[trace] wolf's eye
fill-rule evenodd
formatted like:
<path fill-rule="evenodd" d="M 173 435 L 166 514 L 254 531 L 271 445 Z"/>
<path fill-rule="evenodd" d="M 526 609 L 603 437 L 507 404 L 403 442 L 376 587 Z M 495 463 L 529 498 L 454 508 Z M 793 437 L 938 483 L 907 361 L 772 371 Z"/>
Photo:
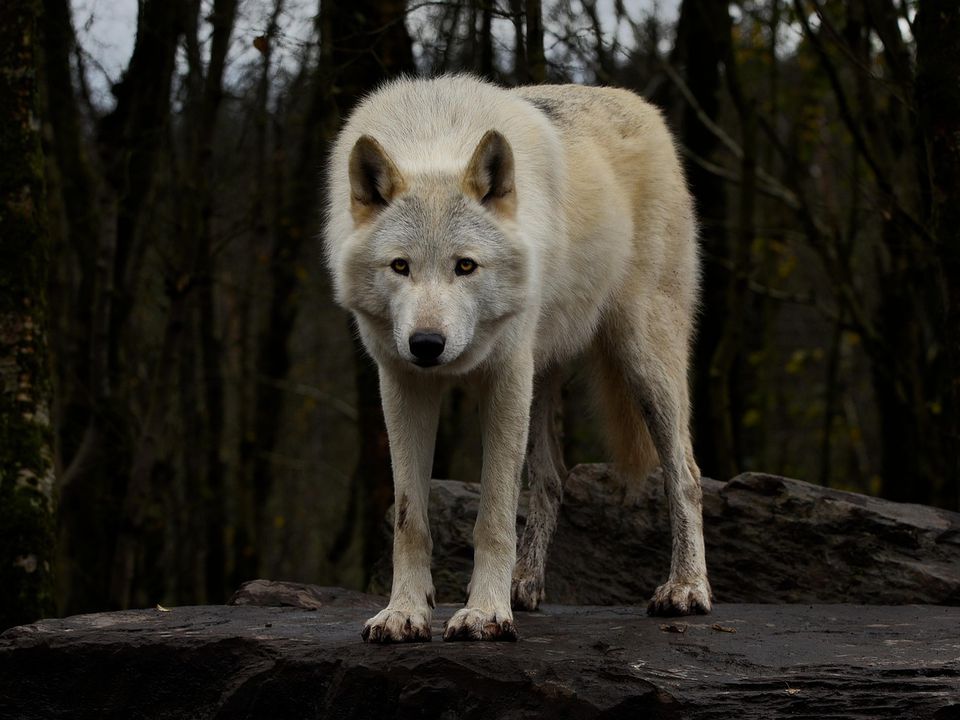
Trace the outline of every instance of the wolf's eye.
<path fill-rule="evenodd" d="M 475 261 L 469 258 L 463 258 L 457 261 L 455 269 L 456 274 L 461 276 L 471 274 L 476 269 L 477 265 Z"/>
<path fill-rule="evenodd" d="M 409 266 L 407 261 L 400 258 L 396 258 L 391 262 L 390 266 L 393 271 L 404 276 L 409 275 Z"/>

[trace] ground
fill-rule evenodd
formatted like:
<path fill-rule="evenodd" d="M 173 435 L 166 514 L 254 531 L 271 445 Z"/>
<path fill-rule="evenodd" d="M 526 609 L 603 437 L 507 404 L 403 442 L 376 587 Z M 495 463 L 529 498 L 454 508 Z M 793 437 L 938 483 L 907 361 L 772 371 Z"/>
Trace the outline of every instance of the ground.
<path fill-rule="evenodd" d="M 960 718 L 960 607 L 932 606 L 788 605 L 718 604 L 711 615 L 676 619 L 650 618 L 641 607 L 547 606 L 539 613 L 517 613 L 520 640 L 515 643 L 446 643 L 441 641 L 442 625 L 456 606 L 440 606 L 434 618 L 432 642 L 397 646 L 365 645 L 359 635 L 364 620 L 382 599 L 335 589 L 315 589 L 307 600 L 314 610 L 293 607 L 217 606 L 154 609 L 87 615 L 14 628 L 0 636 L 0 717 L 249 718 L 605 718 L 712 718 L 835 717 Z"/>

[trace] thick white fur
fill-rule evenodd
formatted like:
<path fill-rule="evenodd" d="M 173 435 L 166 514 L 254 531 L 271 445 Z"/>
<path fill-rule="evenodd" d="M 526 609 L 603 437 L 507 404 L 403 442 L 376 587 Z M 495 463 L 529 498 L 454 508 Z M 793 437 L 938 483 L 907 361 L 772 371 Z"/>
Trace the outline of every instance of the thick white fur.
<path fill-rule="evenodd" d="M 394 583 L 389 607 L 366 623 L 364 636 L 376 641 L 428 639 L 433 601 L 427 499 L 440 396 L 447 381 L 467 381 L 480 389 L 484 452 L 481 505 L 475 531 L 475 565 L 466 606 L 448 622 L 445 639 L 515 637 L 510 601 L 516 556 L 515 515 L 535 378 L 581 352 L 590 352 L 608 414 L 612 444 L 626 473 L 642 478 L 660 458 L 670 505 L 674 546 L 670 577 L 651 600 L 652 611 L 685 613 L 710 609 L 702 535 L 699 476 L 690 446 L 687 366 L 699 284 L 699 266 L 692 204 L 671 138 L 657 110 L 629 91 L 604 88 L 545 86 L 506 90 L 465 75 L 429 80 L 402 79 L 376 90 L 359 105 L 337 139 L 330 160 L 325 248 L 338 302 L 354 312 L 364 344 L 378 363 L 393 464 L 398 515 L 394 544 Z M 480 139 L 494 129 L 508 141 L 514 160 L 516 214 L 500 213 L 463 194 L 460 183 Z M 361 135 L 376 139 L 404 181 L 388 206 L 361 222 L 351 211 L 350 155 Z M 555 520 L 557 500 L 537 519 L 541 533 L 532 532 L 513 579 L 515 603 L 534 608 L 542 596 L 543 558 Z M 407 344 L 410 333 L 429 330 L 442 333 L 448 341 L 438 367 L 415 367 Z M 481 263 L 474 276 L 456 277 L 452 264 L 466 253 Z M 408 258 L 411 270 L 406 278 L 389 269 L 393 257 Z M 516 590 L 525 580 L 533 595 Z"/>

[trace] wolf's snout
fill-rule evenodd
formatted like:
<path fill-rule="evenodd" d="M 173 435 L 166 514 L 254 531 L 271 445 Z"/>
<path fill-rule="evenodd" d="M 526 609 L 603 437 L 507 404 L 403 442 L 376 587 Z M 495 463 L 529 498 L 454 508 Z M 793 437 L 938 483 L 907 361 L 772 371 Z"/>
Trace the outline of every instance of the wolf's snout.
<path fill-rule="evenodd" d="M 443 352 L 445 345 L 445 340 L 444 336 L 438 333 L 416 332 L 409 338 L 409 349 L 416 359 L 417 364 L 422 365 L 430 365 L 435 364 L 437 359 Z"/>

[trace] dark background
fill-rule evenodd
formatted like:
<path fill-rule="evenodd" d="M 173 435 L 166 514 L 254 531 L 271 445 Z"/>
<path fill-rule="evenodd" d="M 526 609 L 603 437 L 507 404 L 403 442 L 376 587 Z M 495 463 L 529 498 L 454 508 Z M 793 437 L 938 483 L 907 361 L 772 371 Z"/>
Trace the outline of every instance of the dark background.
<path fill-rule="evenodd" d="M 696 453 L 704 474 L 722 481 L 750 468 L 898 500 L 958 509 L 958 258 L 960 254 L 960 30 L 954 3 L 901 0 L 718 2 L 683 0 L 669 22 L 650 4 L 605 0 L 359 0 L 317 3 L 304 39 L 294 37 L 284 0 L 141 0 L 130 63 L 105 98 L 90 88 L 97 58 L 80 42 L 68 0 L 43 0 L 35 37 L 49 269 L 46 291 L 52 390 L 50 409 L 57 551 L 46 567 L 56 580 L 42 612 L 66 613 L 154 605 L 222 602 L 244 579 L 267 577 L 363 588 L 384 546 L 383 523 L 393 490 L 374 368 L 355 338 L 349 317 L 332 303 L 318 238 L 324 158 L 328 145 L 358 97 L 385 79 L 404 73 L 473 72 L 506 85 L 537 82 L 608 84 L 635 89 L 663 109 L 678 139 L 699 210 L 705 272 L 703 307 L 693 369 Z M 445 405 L 434 476 L 478 480 L 479 445 L 473 405 L 456 391 Z M 607 459 L 591 410 L 583 370 L 574 365 L 564 388 L 567 464 Z"/>

